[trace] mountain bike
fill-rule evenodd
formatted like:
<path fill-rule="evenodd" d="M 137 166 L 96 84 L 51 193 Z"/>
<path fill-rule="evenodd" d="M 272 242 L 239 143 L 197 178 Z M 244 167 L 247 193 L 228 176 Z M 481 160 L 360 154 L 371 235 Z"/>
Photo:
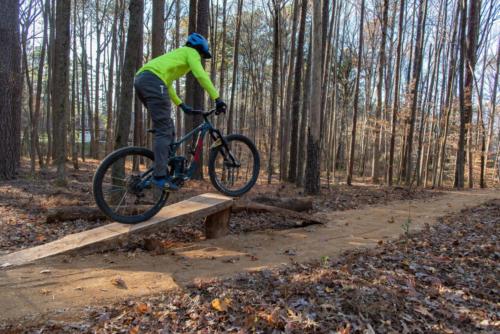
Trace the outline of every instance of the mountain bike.
<path fill-rule="evenodd" d="M 255 184 L 259 175 L 260 163 L 259 154 L 253 142 L 248 138 L 240 134 L 230 134 L 224 137 L 221 132 L 213 126 L 209 119 L 217 111 L 213 109 L 209 111 L 195 110 L 193 114 L 203 115 L 203 122 L 185 135 L 170 145 L 169 152 L 168 171 L 174 183 L 181 187 L 187 181 L 191 179 L 195 172 L 200 166 L 200 158 L 203 150 L 204 138 L 208 133 L 211 140 L 208 163 L 208 174 L 211 182 L 218 191 L 230 197 L 239 197 L 249 191 Z M 96 204 L 110 219 L 123 223 L 130 224 L 138 223 L 149 219 L 159 212 L 167 201 L 170 191 L 166 189 L 160 189 L 152 185 L 154 153 L 145 147 L 124 147 L 109 154 L 101 163 L 95 173 L 93 181 L 93 192 Z M 183 143 L 187 146 L 187 156 L 176 154 Z M 191 144 L 186 142 L 192 138 Z"/>

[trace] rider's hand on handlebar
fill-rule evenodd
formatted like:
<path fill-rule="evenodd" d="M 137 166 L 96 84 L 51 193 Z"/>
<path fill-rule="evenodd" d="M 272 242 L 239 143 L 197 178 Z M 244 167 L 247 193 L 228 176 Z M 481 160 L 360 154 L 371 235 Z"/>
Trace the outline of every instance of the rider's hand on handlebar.
<path fill-rule="evenodd" d="M 226 113 L 227 106 L 225 102 L 220 98 L 218 98 L 215 100 L 216 106 L 216 112 L 214 113 L 218 114 L 222 113 Z"/>
<path fill-rule="evenodd" d="M 193 108 L 190 106 L 183 103 L 182 102 L 179 106 L 183 111 L 184 113 L 188 114 L 192 114 L 193 112 Z"/>

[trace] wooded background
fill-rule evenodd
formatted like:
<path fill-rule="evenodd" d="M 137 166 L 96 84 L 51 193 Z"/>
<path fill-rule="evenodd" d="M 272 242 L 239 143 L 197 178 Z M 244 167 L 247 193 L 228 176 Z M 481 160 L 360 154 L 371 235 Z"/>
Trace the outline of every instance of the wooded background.
<path fill-rule="evenodd" d="M 318 193 L 321 184 L 358 180 L 378 183 L 460 188 L 492 185 L 499 181 L 500 135 L 500 115 L 497 105 L 500 58 L 500 2 L 493 0 L 314 0 L 172 0 L 1 0 L 0 8 L 0 179 L 14 178 L 22 157 L 29 158 L 32 175 L 52 164 L 57 166 L 59 180 L 64 183 L 68 168 L 76 168 L 85 159 L 101 159 L 114 149 L 127 145 L 151 146 L 150 117 L 133 93 L 133 77 L 139 66 L 152 58 L 183 45 L 189 33 L 195 31 L 208 37 L 214 57 L 206 62 L 205 67 L 229 106 L 227 118 L 219 117 L 214 121 L 225 133 L 240 132 L 254 140 L 261 154 L 263 182 L 289 181 L 304 186 L 307 193 Z M 198 108 L 208 108 L 212 105 L 193 77 L 189 75 L 177 83 L 176 88 L 186 103 Z M 174 113 L 178 135 L 199 122 L 176 109 Z"/>

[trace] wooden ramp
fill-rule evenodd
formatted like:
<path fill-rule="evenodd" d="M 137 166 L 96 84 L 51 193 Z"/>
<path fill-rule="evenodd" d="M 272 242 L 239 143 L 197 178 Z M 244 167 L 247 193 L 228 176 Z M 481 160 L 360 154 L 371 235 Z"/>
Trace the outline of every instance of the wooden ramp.
<path fill-rule="evenodd" d="M 219 194 L 207 193 L 165 207 L 155 216 L 149 220 L 142 223 L 131 225 L 117 223 L 113 223 L 79 233 L 68 235 L 58 240 L 41 245 L 5 255 L 0 258 L 0 268 L 22 265 L 40 259 L 93 245 L 97 245 L 101 243 L 122 240 L 127 238 L 129 234 L 136 233 L 152 232 L 162 226 L 182 223 L 187 221 L 201 219 L 207 217 L 206 224 L 207 233 L 208 237 L 216 237 L 222 235 L 227 232 L 227 228 L 229 217 L 229 213 L 233 203 L 233 199 Z"/>

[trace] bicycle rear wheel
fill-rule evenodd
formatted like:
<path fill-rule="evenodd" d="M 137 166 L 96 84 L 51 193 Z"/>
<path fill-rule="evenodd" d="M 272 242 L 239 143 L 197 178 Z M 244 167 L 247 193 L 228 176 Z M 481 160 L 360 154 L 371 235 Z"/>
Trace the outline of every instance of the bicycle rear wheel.
<path fill-rule="evenodd" d="M 209 173 L 210 179 L 215 188 L 224 194 L 233 197 L 237 197 L 241 196 L 250 190 L 255 184 L 259 175 L 260 163 L 260 159 L 259 154 L 253 142 L 248 138 L 239 134 L 232 134 L 225 137 L 227 144 L 227 148 L 223 145 L 219 145 L 211 149 L 209 160 Z"/>
<path fill-rule="evenodd" d="M 93 183 L 93 193 L 97 205 L 110 219 L 123 223 L 132 224 L 144 221 L 155 215 L 164 205 L 168 197 L 168 192 L 162 191 L 153 187 L 151 184 L 154 156 L 153 152 L 147 149 L 139 147 L 126 147 L 113 152 L 104 159 L 98 168 L 94 176 Z"/>

